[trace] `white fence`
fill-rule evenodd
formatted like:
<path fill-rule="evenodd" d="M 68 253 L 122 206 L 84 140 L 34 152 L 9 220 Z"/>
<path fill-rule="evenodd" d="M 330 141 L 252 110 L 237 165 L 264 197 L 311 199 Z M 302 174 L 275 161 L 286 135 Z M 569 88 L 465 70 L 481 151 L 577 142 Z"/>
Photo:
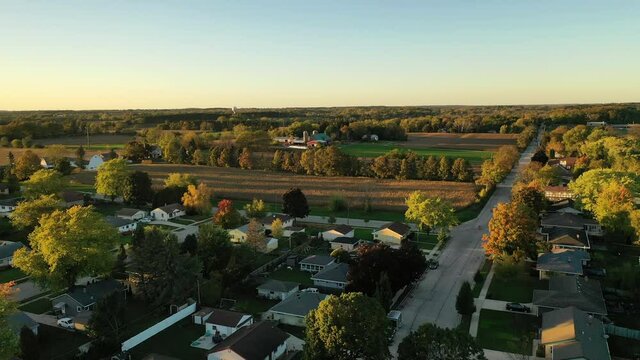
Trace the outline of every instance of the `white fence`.
<path fill-rule="evenodd" d="M 180 310 L 174 314 L 166 318 L 129 339 L 123 342 L 121 350 L 124 352 L 129 350 L 165 329 L 192 314 L 196 311 L 196 303 L 190 299 L 190 302 L 182 306 Z"/>

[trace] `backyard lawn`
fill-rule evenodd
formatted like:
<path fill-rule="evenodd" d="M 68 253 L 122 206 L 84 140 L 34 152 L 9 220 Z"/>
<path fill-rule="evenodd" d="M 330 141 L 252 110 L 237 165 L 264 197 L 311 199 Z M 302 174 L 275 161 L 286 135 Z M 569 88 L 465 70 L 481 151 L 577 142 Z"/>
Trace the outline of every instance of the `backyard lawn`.
<path fill-rule="evenodd" d="M 191 317 L 188 317 L 159 333 L 132 349 L 131 353 L 134 359 L 140 359 L 150 353 L 156 353 L 162 355 L 174 357 L 182 359 L 199 359 L 204 358 L 206 354 L 206 350 L 193 347 L 189 345 L 205 333 L 205 326 L 193 324 Z"/>
<path fill-rule="evenodd" d="M 20 310 L 37 314 L 43 314 L 48 312 L 52 310 L 51 299 L 44 297 L 30 303 L 19 306 Z"/>
<path fill-rule="evenodd" d="M 10 268 L 0 271 L 0 283 L 4 283 L 22 278 L 26 276 L 20 269 L 16 268 Z"/>
<path fill-rule="evenodd" d="M 496 269 L 495 273 L 487 294 L 487 298 L 497 300 L 513 302 L 528 303 L 532 301 L 533 293 L 533 289 L 548 289 L 548 280 L 540 280 L 537 276 L 530 273 L 528 268 L 528 264 L 521 263 L 516 265 L 516 268 L 513 274 L 504 274 Z"/>
<path fill-rule="evenodd" d="M 286 281 L 296 282 L 305 285 L 311 286 L 313 283 L 310 278 L 310 273 L 298 269 L 294 269 L 290 270 L 285 267 L 282 267 L 277 270 L 273 272 L 269 275 L 269 278 L 277 280 Z"/>
<path fill-rule="evenodd" d="M 483 348 L 521 354 L 531 354 L 532 350 L 532 341 L 540 325 L 537 317 L 535 316 L 483 309 L 480 314 L 477 340 Z"/>
<path fill-rule="evenodd" d="M 72 332 L 46 325 L 41 325 L 38 330 L 39 334 L 39 350 L 41 359 L 71 359 L 77 352 L 78 347 L 92 340 L 80 332 Z"/>

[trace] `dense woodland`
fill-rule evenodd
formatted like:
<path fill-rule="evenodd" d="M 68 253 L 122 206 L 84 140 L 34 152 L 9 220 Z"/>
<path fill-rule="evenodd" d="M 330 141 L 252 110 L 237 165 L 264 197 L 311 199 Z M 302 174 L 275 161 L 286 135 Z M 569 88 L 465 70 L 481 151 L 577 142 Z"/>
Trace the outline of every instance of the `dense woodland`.
<path fill-rule="evenodd" d="M 605 121 L 609 123 L 640 123 L 640 104 L 626 104 L 512 106 L 439 106 L 417 107 L 351 107 L 329 108 L 239 109 L 235 111 L 231 109 L 129 110 L 63 111 L 0 111 L 0 137 L 11 139 L 54 137 L 86 134 L 87 128 L 91 134 L 108 133 L 133 133 L 141 129 L 157 127 L 168 130 L 204 130 L 216 132 L 231 131 L 236 125 L 243 125 L 255 130 L 269 131 L 273 136 L 301 135 L 303 130 L 320 130 L 338 138 L 360 139 L 364 134 L 375 133 L 386 140 L 404 140 L 407 132 L 432 132 L 437 131 L 460 132 L 485 132 L 489 131 L 518 132 L 530 124 L 540 122 L 559 124 L 583 124 L 589 121 Z"/>

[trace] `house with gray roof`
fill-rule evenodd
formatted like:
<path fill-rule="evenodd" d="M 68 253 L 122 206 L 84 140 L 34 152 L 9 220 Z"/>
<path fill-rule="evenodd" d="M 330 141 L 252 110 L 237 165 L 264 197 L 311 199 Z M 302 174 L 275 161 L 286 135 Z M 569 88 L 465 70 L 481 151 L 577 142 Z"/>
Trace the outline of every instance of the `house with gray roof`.
<path fill-rule="evenodd" d="M 25 247 L 24 243 L 18 242 L 6 241 L 0 240 L 0 268 L 8 267 L 13 265 L 13 256 L 16 251 L 21 248 Z"/>
<path fill-rule="evenodd" d="M 23 311 L 17 311 L 7 316 L 6 320 L 8 325 L 15 334 L 19 336 L 20 332 L 24 326 L 33 331 L 34 335 L 38 335 L 39 324 Z"/>
<path fill-rule="evenodd" d="M 602 226 L 595 220 L 586 218 L 576 214 L 563 212 L 557 212 L 555 213 L 550 213 L 541 220 L 541 226 L 544 228 L 559 228 L 580 230 L 584 230 L 589 235 L 598 236 L 602 236 Z"/>
<path fill-rule="evenodd" d="M 593 360 L 610 360 L 611 358 L 605 333 L 602 321 L 587 313 L 575 307 L 568 307 L 547 312 L 542 315 L 542 323 L 540 344 L 545 346 L 545 359 L 562 360 L 572 360 L 576 359 Z"/>
<path fill-rule="evenodd" d="M 300 269 L 301 271 L 305 271 L 315 273 L 324 269 L 328 265 L 334 262 L 335 260 L 334 258 L 328 255 L 311 255 L 299 261 Z"/>
<path fill-rule="evenodd" d="M 316 287 L 334 291 L 343 291 L 347 283 L 347 275 L 349 271 L 349 264 L 343 263 L 333 263 L 328 265 L 321 271 L 312 276 L 311 279 Z"/>
<path fill-rule="evenodd" d="M 269 299 L 274 300 L 283 300 L 290 296 L 299 291 L 299 283 L 286 281 L 282 281 L 273 279 L 270 279 L 265 282 L 257 286 L 258 296 Z"/>
<path fill-rule="evenodd" d="M 182 216 L 186 215 L 186 210 L 182 204 L 175 203 L 156 208 L 151 211 L 151 216 L 156 220 L 168 220 Z"/>
<path fill-rule="evenodd" d="M 331 241 L 337 238 L 345 237 L 352 238 L 354 237 L 354 230 L 351 226 L 343 224 L 339 224 L 333 226 L 325 231 L 320 233 L 323 240 L 327 241 Z"/>
<path fill-rule="evenodd" d="M 356 250 L 358 246 L 362 243 L 362 240 L 352 237 L 337 237 L 330 241 L 331 248 L 332 250 L 341 249 L 350 252 Z"/>
<path fill-rule="evenodd" d="M 267 319 L 278 321 L 284 324 L 305 327 L 304 319 L 311 310 L 316 309 L 321 301 L 325 299 L 327 295 L 316 292 L 302 291 L 298 291 L 298 292 L 288 297 L 275 305 L 264 314 Z"/>
<path fill-rule="evenodd" d="M 539 230 L 544 239 L 555 249 L 581 249 L 586 250 L 591 248 L 591 245 L 589 235 L 585 230 L 569 228 L 549 227 L 545 227 Z"/>
<path fill-rule="evenodd" d="M 52 306 L 57 313 L 65 316 L 72 317 L 82 312 L 93 310 L 97 302 L 103 298 L 117 292 L 121 293 L 126 299 L 126 289 L 119 281 L 112 279 L 107 279 L 88 284 L 85 286 L 77 286 L 65 293 L 57 296 L 51 299 Z"/>
<path fill-rule="evenodd" d="M 16 208 L 19 202 L 20 202 L 24 199 L 21 198 L 14 198 L 10 199 L 6 199 L 0 200 L 0 216 L 9 216 Z"/>
<path fill-rule="evenodd" d="M 262 360 L 266 359 L 273 360 L 282 358 L 286 351 L 287 347 L 287 341 L 290 335 L 278 328 L 275 323 L 267 321 L 262 321 L 252 325 L 243 327 L 217 344 L 207 355 L 207 360 L 226 360 L 230 359 L 239 360 Z"/>
<path fill-rule="evenodd" d="M 105 221 L 118 230 L 119 233 L 122 234 L 132 232 L 136 230 L 137 226 L 137 220 L 131 220 L 125 219 L 118 217 L 110 216 L 105 217 Z"/>
<path fill-rule="evenodd" d="M 411 233 L 411 229 L 409 225 L 399 222 L 392 222 L 384 225 L 377 230 L 372 232 L 373 240 L 388 244 L 389 245 L 395 247 L 399 247 L 402 241 L 406 239 Z"/>
<path fill-rule="evenodd" d="M 123 208 L 119 210 L 115 213 L 116 217 L 127 220 L 139 220 L 147 216 L 147 212 L 143 210 L 134 208 Z"/>
<path fill-rule="evenodd" d="M 533 305 L 536 307 L 539 314 L 552 310 L 573 306 L 588 313 L 596 315 L 607 315 L 607 310 L 600 283 L 599 281 L 577 276 L 568 276 L 554 276 L 549 279 L 549 290 L 534 290 L 533 295 Z"/>
<path fill-rule="evenodd" d="M 580 276 L 584 274 L 583 269 L 591 259 L 589 253 L 583 250 L 563 249 L 555 249 L 550 252 L 541 254 L 537 258 L 536 270 L 539 271 L 539 275 L 540 279 L 546 279 L 553 275 L 578 275 Z"/>

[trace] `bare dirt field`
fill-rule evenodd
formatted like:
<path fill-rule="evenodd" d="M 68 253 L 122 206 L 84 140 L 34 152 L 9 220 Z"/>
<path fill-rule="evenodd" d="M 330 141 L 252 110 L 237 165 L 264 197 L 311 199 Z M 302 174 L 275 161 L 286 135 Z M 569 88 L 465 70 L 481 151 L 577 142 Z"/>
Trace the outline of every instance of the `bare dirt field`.
<path fill-rule="evenodd" d="M 422 147 L 435 148 L 449 148 L 456 149 L 479 150 L 492 151 L 504 145 L 516 145 L 517 134 L 502 134 L 480 133 L 409 133 L 407 142 L 403 144 L 407 147 L 416 148 Z"/>
<path fill-rule="evenodd" d="M 283 193 L 291 187 L 300 187 L 312 205 L 326 204 L 331 195 L 341 195 L 355 206 L 362 204 L 362 200 L 368 196 L 371 200 L 374 208 L 389 210 L 405 210 L 404 202 L 409 193 L 416 190 L 426 191 L 430 196 L 438 196 L 448 200 L 458 209 L 473 203 L 475 196 L 475 185 L 471 183 L 417 181 L 417 180 L 402 181 L 347 177 L 319 177 L 258 170 L 245 170 L 234 168 L 221 168 L 187 165 L 159 164 L 138 164 L 131 167 L 137 170 L 148 172 L 156 184 L 160 184 L 170 172 L 191 173 L 212 187 L 216 196 L 241 200 L 262 199 L 268 202 L 279 202 Z M 96 172 L 84 172 L 73 175 L 77 181 L 87 184 L 93 183 Z"/>

